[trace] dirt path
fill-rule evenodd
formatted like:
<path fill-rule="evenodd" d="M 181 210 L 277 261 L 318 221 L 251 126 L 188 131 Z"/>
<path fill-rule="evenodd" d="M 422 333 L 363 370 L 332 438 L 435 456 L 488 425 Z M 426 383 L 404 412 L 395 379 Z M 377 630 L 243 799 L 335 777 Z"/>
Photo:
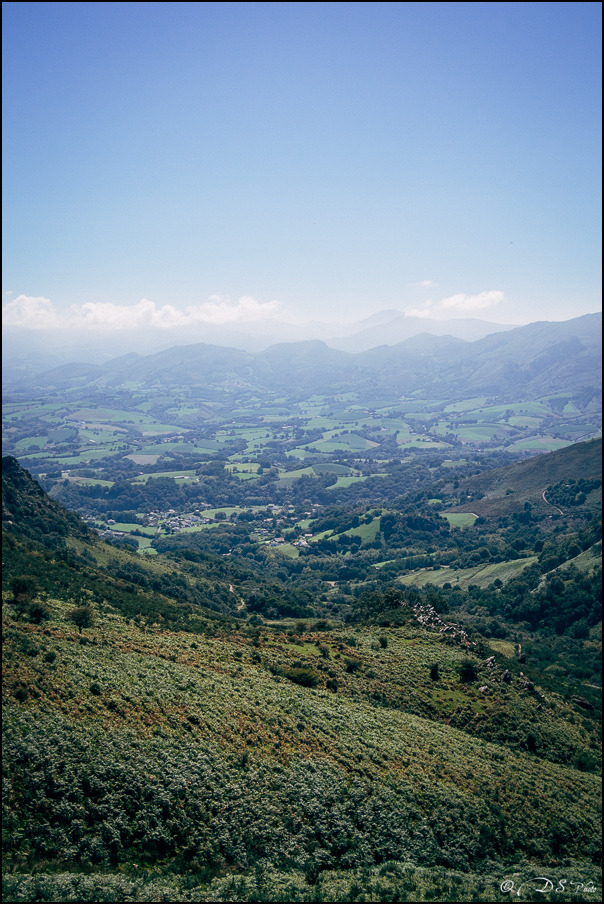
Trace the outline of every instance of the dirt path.
<path fill-rule="evenodd" d="M 552 503 L 548 501 L 545 494 L 546 490 L 544 489 L 542 492 L 542 496 L 543 500 L 546 504 L 551 506 L 555 508 L 561 515 L 564 515 L 564 513 L 559 507 Z"/>
<path fill-rule="evenodd" d="M 240 611 L 245 608 L 245 601 L 240 597 L 239 596 L 239 601 L 236 605 L 236 611 Z M 232 584 L 229 584 L 229 591 L 232 593 L 236 593 L 236 592 Z"/>

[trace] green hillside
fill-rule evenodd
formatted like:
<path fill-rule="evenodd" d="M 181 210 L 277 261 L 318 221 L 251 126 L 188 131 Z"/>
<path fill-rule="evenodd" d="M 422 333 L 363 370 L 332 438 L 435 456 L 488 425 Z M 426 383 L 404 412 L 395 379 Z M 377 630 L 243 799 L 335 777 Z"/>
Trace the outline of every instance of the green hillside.
<path fill-rule="evenodd" d="M 459 496 L 471 495 L 471 502 L 451 508 L 452 512 L 472 511 L 485 517 L 496 517 L 518 509 L 528 502 L 538 510 L 550 514 L 561 511 L 555 500 L 560 494 L 560 485 L 576 484 L 582 480 L 585 485 L 585 497 L 579 504 L 575 497 L 582 491 L 579 485 L 571 496 L 566 495 L 562 509 L 568 512 L 578 504 L 587 505 L 595 513 L 601 512 L 602 438 L 578 443 L 563 449 L 529 459 L 523 462 L 486 472 L 459 482 Z"/>
<path fill-rule="evenodd" d="M 2 461 L 2 521 L 13 533 L 51 545 L 53 542 L 60 543 L 62 538 L 69 535 L 75 537 L 91 537 L 89 530 L 75 513 L 70 513 L 61 505 L 52 500 L 19 464 L 13 457 L 4 457 Z"/>
<path fill-rule="evenodd" d="M 468 635 L 416 591 L 368 593 L 358 599 L 362 618 L 351 625 L 337 618 L 266 619 L 246 616 L 240 601 L 276 588 L 236 561 L 201 553 L 145 559 L 101 542 L 44 494 L 26 472 L 10 460 L 4 465 L 8 511 L 3 548 L 3 624 L 4 898 L 11 901 L 156 900 L 211 901 L 508 900 L 501 883 L 513 876 L 516 888 L 535 875 L 568 880 L 565 893 L 545 900 L 584 900 L 580 886 L 598 882 L 600 847 L 599 708 L 596 695 L 577 697 L 556 690 L 536 659 L 526 665 L 496 645 Z M 13 518 L 35 500 L 29 527 Z M 520 900 L 545 899 L 525 886 Z"/>

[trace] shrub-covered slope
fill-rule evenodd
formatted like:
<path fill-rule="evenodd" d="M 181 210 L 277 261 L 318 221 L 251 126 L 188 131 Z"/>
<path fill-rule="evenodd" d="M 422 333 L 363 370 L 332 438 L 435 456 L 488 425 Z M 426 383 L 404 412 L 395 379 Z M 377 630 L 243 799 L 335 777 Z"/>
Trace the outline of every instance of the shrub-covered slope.
<path fill-rule="evenodd" d="M 32 478 L 30 474 L 11 455 L 2 458 L 2 517 L 3 525 L 9 528 L 12 533 L 35 540 L 47 546 L 60 544 L 62 538 L 67 536 L 78 537 L 90 537 L 90 532 L 77 513 L 67 511 L 63 506 L 52 500 Z"/>
<path fill-rule="evenodd" d="M 449 641 L 434 627 L 420 625 L 410 606 L 396 626 L 359 625 L 353 628 L 322 619 L 255 624 L 202 608 L 111 574 L 111 566 L 128 564 L 128 554 L 68 536 L 66 549 L 49 550 L 10 527 L 4 548 L 3 637 L 5 899 L 18 900 L 276 900 L 482 900 L 505 900 L 499 885 L 509 873 L 565 875 L 577 883 L 598 878 L 600 823 L 596 709 L 541 689 L 535 673 L 528 682 L 520 663 L 477 645 Z M 157 559 L 148 573 L 177 575 L 178 564 Z M 236 572 L 227 573 L 230 595 L 239 594 Z M 562 899 L 582 900 L 578 889 Z"/>

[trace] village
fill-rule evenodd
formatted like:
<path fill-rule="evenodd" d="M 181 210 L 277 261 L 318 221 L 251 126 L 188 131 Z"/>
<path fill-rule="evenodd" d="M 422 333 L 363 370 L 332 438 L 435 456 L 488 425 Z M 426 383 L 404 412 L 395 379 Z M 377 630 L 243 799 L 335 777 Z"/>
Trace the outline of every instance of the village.
<path fill-rule="evenodd" d="M 317 517 L 321 506 L 313 505 L 313 511 L 297 512 L 294 506 L 288 505 L 282 506 L 270 503 L 263 507 L 212 509 L 207 503 L 200 503 L 191 513 L 180 513 L 173 509 L 154 511 L 139 515 L 136 522 L 121 523 L 110 517 L 105 523 L 91 518 L 88 523 L 105 539 L 116 540 L 130 538 L 136 540 L 142 537 L 152 538 L 185 531 L 189 532 L 213 527 L 227 523 L 248 522 L 253 524 L 252 532 L 258 542 L 277 548 L 287 543 L 298 549 L 308 547 L 313 532 L 302 532 L 301 524 L 306 524 L 302 519 Z M 285 537 L 281 535 L 284 530 L 295 531 L 295 536 Z M 142 552 L 150 548 L 139 543 Z"/>

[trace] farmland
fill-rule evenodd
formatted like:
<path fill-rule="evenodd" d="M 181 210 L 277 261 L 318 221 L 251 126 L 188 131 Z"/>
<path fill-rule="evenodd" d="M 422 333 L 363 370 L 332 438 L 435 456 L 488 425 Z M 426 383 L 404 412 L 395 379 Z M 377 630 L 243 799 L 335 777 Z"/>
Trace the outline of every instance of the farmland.
<path fill-rule="evenodd" d="M 329 393 L 256 389 L 244 383 L 170 384 L 167 380 L 160 389 L 145 390 L 142 383 L 105 387 L 8 391 L 4 413 L 4 443 L 53 496 L 81 514 L 100 535 L 145 557 L 188 548 L 251 562 L 264 573 L 305 589 L 327 613 L 336 602 L 346 610 L 370 582 L 396 579 L 400 586 L 479 587 L 485 591 L 495 582 L 508 584 L 532 561 L 530 545 L 518 553 L 520 523 L 485 530 L 474 526 L 483 511 L 501 516 L 528 502 L 545 535 L 555 526 L 549 519 L 553 511 L 575 511 L 552 506 L 554 496 L 543 495 L 549 482 L 537 475 L 528 493 L 502 485 L 493 496 L 464 485 L 474 475 L 526 460 L 538 450 L 571 446 L 571 428 L 595 430 L 571 394 L 502 404 L 484 394 L 453 400 L 444 395 L 428 398 L 351 390 Z M 423 523 L 401 520 L 393 501 L 410 497 L 414 511 L 426 510 Z M 597 505 L 598 488 L 590 484 L 583 495 L 591 513 Z M 279 612 L 279 607 L 267 602 L 265 610 Z M 480 558 L 474 550 L 483 536 Z"/>
<path fill-rule="evenodd" d="M 87 491 L 95 484 L 107 487 L 117 479 L 137 485 L 163 477 L 183 484 L 195 482 L 204 463 L 213 458 L 225 463 L 225 472 L 247 487 L 244 494 L 231 492 L 227 502 L 239 503 L 249 496 L 267 497 L 263 487 L 268 476 L 280 491 L 304 490 L 311 501 L 380 497 L 379 484 L 368 478 L 388 475 L 396 462 L 428 462 L 433 477 L 436 467 L 470 469 L 474 458 L 504 462 L 530 453 L 568 446 L 578 434 L 589 435 L 598 431 L 598 425 L 589 424 L 568 398 L 560 397 L 504 405 L 490 404 L 484 395 L 452 403 L 443 398 L 422 400 L 401 397 L 395 400 L 363 398 L 359 392 L 329 395 L 312 394 L 294 401 L 277 395 L 224 392 L 191 386 L 188 391 L 165 389 L 161 395 L 122 387 L 117 392 L 91 393 L 38 390 L 33 397 L 15 390 L 7 395 L 3 414 L 4 452 L 15 454 L 48 489 L 69 485 L 73 491 Z"/>

